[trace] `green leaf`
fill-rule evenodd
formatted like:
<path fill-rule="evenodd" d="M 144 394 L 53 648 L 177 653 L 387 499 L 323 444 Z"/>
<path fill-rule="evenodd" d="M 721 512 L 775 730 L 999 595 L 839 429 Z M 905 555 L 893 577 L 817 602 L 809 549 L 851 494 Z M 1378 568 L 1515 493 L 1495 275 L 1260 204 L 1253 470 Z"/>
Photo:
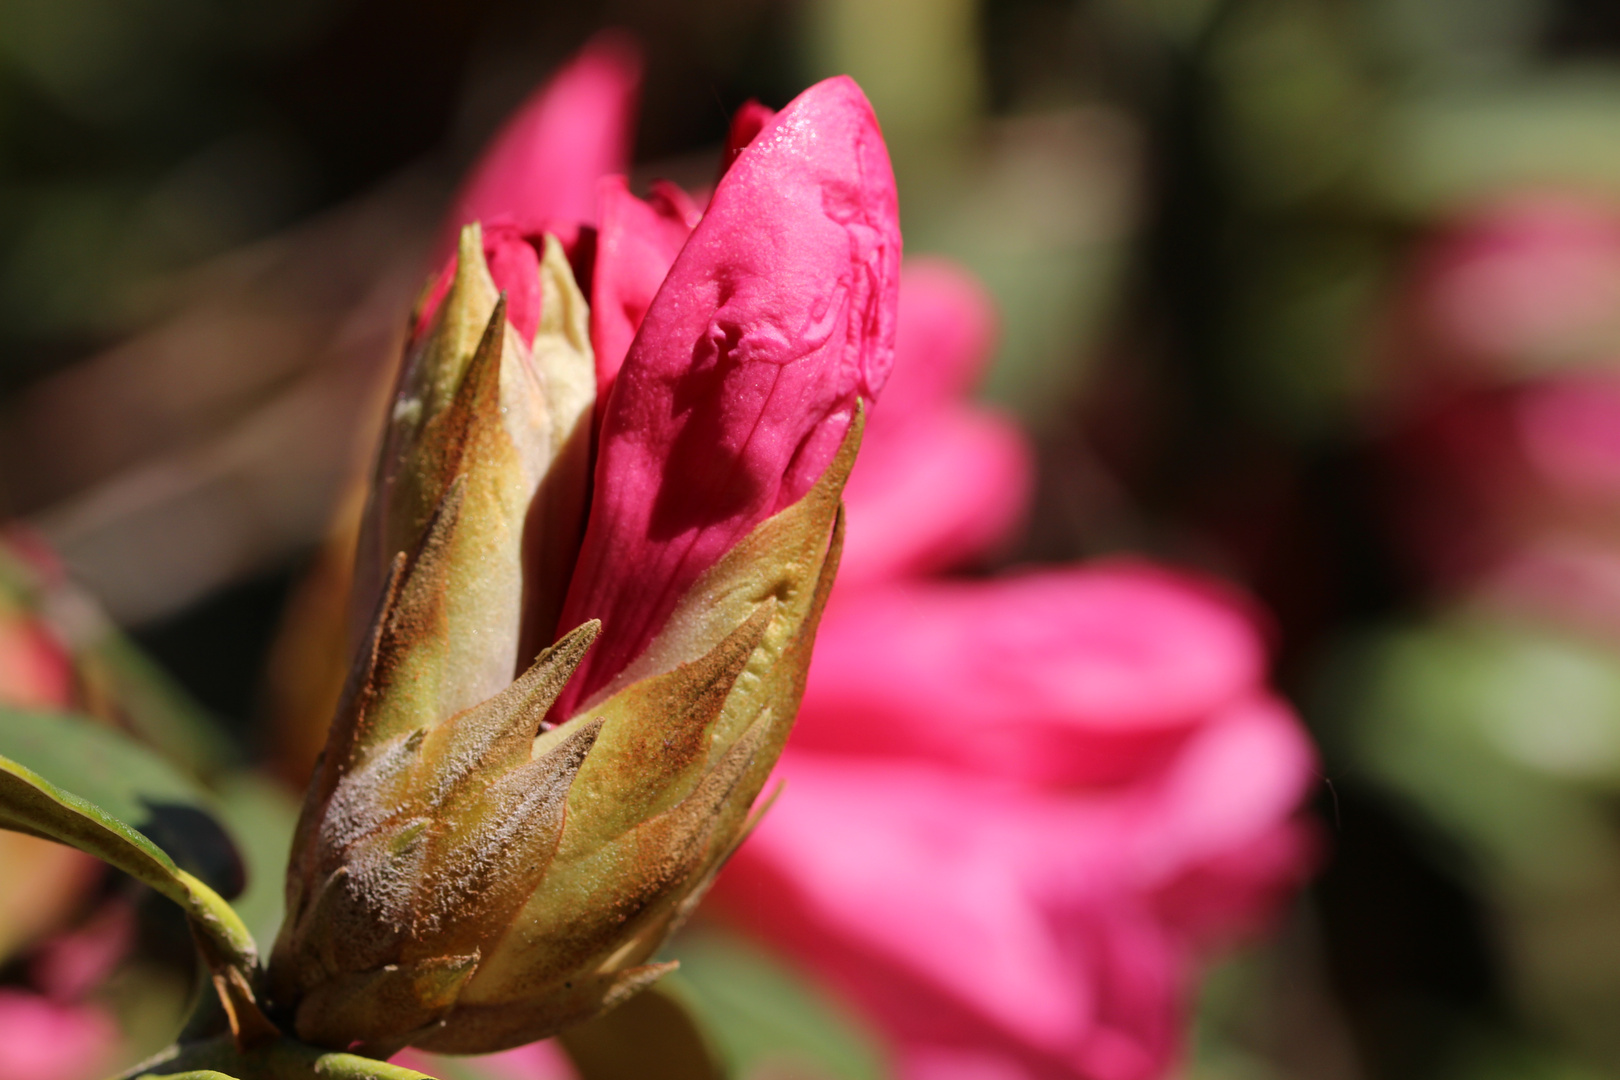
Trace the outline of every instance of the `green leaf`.
<path fill-rule="evenodd" d="M 179 865 L 225 896 L 236 896 L 243 886 L 243 866 L 232 839 L 221 825 L 221 811 L 215 799 L 193 779 L 133 739 L 96 721 L 66 714 L 26 712 L 0 707 L 0 754 L 23 765 L 57 787 L 81 797 L 145 835 Z"/>
<path fill-rule="evenodd" d="M 229 1080 L 435 1080 L 432 1076 L 404 1067 L 352 1054 L 326 1051 L 283 1037 L 246 1051 L 239 1051 L 228 1036 L 172 1048 L 158 1058 L 141 1064 L 124 1074 L 119 1080 L 192 1080 L 225 1077 Z"/>
<path fill-rule="evenodd" d="M 721 1061 L 682 997 L 666 993 L 661 986 L 638 994 L 593 1020 L 565 1029 L 558 1037 L 583 1080 L 641 1080 L 654 1076 L 662 1080 L 718 1080 L 725 1075 Z"/>
<path fill-rule="evenodd" d="M 153 754 L 119 733 L 80 719 L 0 710 L 0 826 L 73 846 L 100 858 L 178 903 L 202 936 L 206 952 L 248 974 L 256 964 L 256 950 L 252 938 L 233 909 L 209 885 L 176 864 L 170 854 L 130 822 L 138 822 L 171 840 L 209 817 L 199 806 L 199 792 Z M 76 783 L 116 809 L 111 810 L 63 788 L 51 776 Z"/>
<path fill-rule="evenodd" d="M 232 903 L 258 941 L 272 941 L 283 919 L 286 865 L 299 810 L 299 800 L 279 784 L 250 772 L 235 772 L 219 778 L 215 792 L 224 824 L 239 843 L 247 884 L 241 895 L 232 898 Z"/>
<path fill-rule="evenodd" d="M 498 1071 L 500 1066 L 488 1066 L 482 1056 L 467 1057 L 429 1054 L 419 1051 L 412 1057 L 413 1063 L 421 1063 L 423 1068 L 431 1069 L 432 1075 L 442 1080 L 511 1080 L 512 1074 L 509 1066 L 503 1071 Z"/>
<path fill-rule="evenodd" d="M 747 940 L 710 925 L 684 933 L 669 950 L 681 967 L 658 985 L 660 990 L 683 1001 L 717 1047 L 729 1077 L 749 1077 L 766 1071 L 850 1080 L 886 1080 L 892 1074 L 879 1041 L 849 1010 L 806 981 L 802 975 Z"/>

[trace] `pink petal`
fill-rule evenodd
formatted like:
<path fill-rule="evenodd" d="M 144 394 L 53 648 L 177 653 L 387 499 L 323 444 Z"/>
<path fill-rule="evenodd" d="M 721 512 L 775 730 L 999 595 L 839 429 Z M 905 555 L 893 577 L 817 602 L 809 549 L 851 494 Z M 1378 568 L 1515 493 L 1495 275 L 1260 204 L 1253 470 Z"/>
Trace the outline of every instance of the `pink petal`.
<path fill-rule="evenodd" d="M 598 177 L 627 170 L 633 136 L 641 71 L 640 51 L 630 37 L 610 30 L 595 36 L 568 65 L 535 92 L 503 126 L 470 174 L 457 198 L 440 238 L 437 261 L 454 251 L 456 234 L 465 223 L 507 218 L 522 232 L 539 235 L 549 221 L 593 222 Z"/>
<path fill-rule="evenodd" d="M 599 416 L 605 408 L 609 392 L 644 316 L 700 216 L 681 190 L 669 184 L 655 184 L 647 202 L 631 194 L 624 176 L 608 176 L 599 181 L 598 204 L 599 221 L 592 285 L 590 329 L 597 371 L 597 407 Z"/>
<path fill-rule="evenodd" d="M 741 153 L 776 115 L 772 109 L 751 98 L 735 112 L 728 133 L 727 141 L 722 156 L 720 175 L 723 176 Z"/>
<path fill-rule="evenodd" d="M 721 911 L 794 957 L 860 1006 L 897 1047 L 903 1076 L 1075 1076 L 1139 1080 L 1161 1075 L 1177 1049 L 1186 986 L 1204 949 L 1256 929 L 1315 862 L 1312 836 L 1294 820 L 1315 759 L 1295 717 L 1269 700 L 1254 699 L 1195 725 L 1167 757 L 1105 787 L 1035 788 L 974 767 L 973 761 L 947 768 L 924 760 L 810 752 L 790 745 L 778 769 L 784 793 L 722 875 L 713 894 Z"/>
<path fill-rule="evenodd" d="M 913 416 L 968 394 L 991 356 L 996 334 L 995 304 L 979 281 L 961 266 L 945 259 L 924 257 L 908 259 L 902 272 L 895 349 L 895 372 L 885 389 L 884 408 L 874 419 L 878 426 L 898 425 Z"/>
<path fill-rule="evenodd" d="M 1136 856 L 1145 879 L 1168 880 L 1183 869 L 1244 848 L 1289 818 L 1301 803 L 1319 771 L 1314 750 L 1293 712 L 1276 699 L 1257 697 L 1229 707 L 1212 716 L 1184 743 L 1171 767 L 1144 787 L 1140 840 Z"/>
<path fill-rule="evenodd" d="M 1415 294 L 1428 333 L 1441 353 L 1476 368 L 1511 371 L 1576 358 L 1583 352 L 1613 345 L 1615 303 L 1620 300 L 1620 216 L 1612 202 L 1559 191 L 1521 193 L 1477 210 L 1433 243 L 1420 262 Z"/>
<path fill-rule="evenodd" d="M 17 989 L 0 988 L 0 1080 L 87 1080 L 105 1069 L 119 1039 L 115 1024 L 101 1009 L 88 1005 L 62 1005 Z"/>
<path fill-rule="evenodd" d="M 788 750 L 776 774 L 787 782 L 782 796 L 721 878 L 718 895 L 725 908 L 796 956 L 824 953 L 828 962 L 817 967 L 887 1021 L 914 1030 L 931 1028 L 937 1010 L 968 1011 L 1025 1041 L 1056 1049 L 1075 1037 L 1092 1003 L 1086 986 L 1067 970 L 1040 912 L 1032 902 L 998 827 L 1009 797 L 1017 804 L 1021 796 L 973 778 L 926 766 L 845 759 Z"/>
<path fill-rule="evenodd" d="M 892 169 L 871 107 L 852 80 L 840 77 L 810 87 L 766 126 L 730 168 L 644 319 L 612 392 L 603 421 L 590 521 L 560 625 L 570 628 L 593 616 L 603 618 L 605 629 L 553 714 L 566 718 L 642 650 L 696 578 L 759 522 L 800 498 L 821 475 L 843 438 L 859 399 L 875 399 L 892 363 L 900 242 Z"/>
<path fill-rule="evenodd" d="M 1620 496 L 1620 380 L 1608 374 L 1576 376 L 1548 380 L 1526 387 L 1515 405 L 1517 425 L 1529 462 L 1549 487 L 1607 510 Z"/>
<path fill-rule="evenodd" d="M 1252 696 L 1261 684 L 1266 654 L 1251 616 L 1236 598 L 1199 578 L 1125 562 L 1024 574 L 991 582 L 901 582 L 869 591 L 837 592 L 823 619 L 794 741 L 803 748 L 925 757 L 1026 780 L 1048 783 L 1095 783 L 1131 776 L 1175 749 L 1187 729 L 1224 707 Z"/>
<path fill-rule="evenodd" d="M 883 423 L 889 404 L 887 387 L 883 407 L 877 410 L 845 492 L 847 531 L 837 582 L 840 590 L 847 591 L 962 565 L 1007 542 L 1023 522 L 1033 490 L 1033 453 L 1019 427 L 995 413 L 958 406 L 932 409 L 897 428 Z"/>
<path fill-rule="evenodd" d="M 800 722 L 778 769 L 784 793 L 720 878 L 713 895 L 722 912 L 791 955 L 854 1002 L 888 1036 L 906 1080 L 1055 1079 L 1151 1080 L 1171 1067 L 1184 1026 L 1184 996 L 1204 950 L 1257 928 L 1314 865 L 1314 837 L 1295 818 L 1314 775 L 1315 755 L 1296 717 L 1263 690 L 1263 648 L 1247 603 L 1207 581 L 1142 565 L 1119 564 L 1048 571 L 981 583 L 913 583 L 838 594 L 823 621 Z"/>
<path fill-rule="evenodd" d="M 507 319 L 527 343 L 532 345 L 540 317 L 541 289 L 536 244 L 541 237 L 527 238 L 510 220 L 502 218 L 484 223 L 482 230 L 483 248 L 489 271 L 498 291 L 507 294 Z M 425 335 L 439 306 L 447 295 L 456 273 L 457 257 L 451 253 L 422 304 L 416 327 L 417 337 Z"/>
<path fill-rule="evenodd" d="M 72 706 L 75 694 L 72 662 L 64 647 L 37 621 L 16 611 L 0 612 L 0 703 L 23 709 L 63 709 Z"/>
<path fill-rule="evenodd" d="M 83 997 L 106 980 L 127 955 L 134 942 L 136 922 L 134 909 L 128 901 L 121 899 L 107 900 L 86 924 L 45 941 L 37 950 L 30 965 L 30 973 L 35 984 L 56 1000 L 75 1000 Z"/>
<path fill-rule="evenodd" d="M 1190 957 L 1157 915 L 1153 897 L 1120 870 L 1122 815 L 1081 799 L 1035 794 L 968 772 L 916 764 L 805 753 L 789 749 L 778 772 L 788 781 L 783 795 L 716 884 L 716 899 L 727 914 L 795 957 L 860 1006 L 899 1047 L 903 1076 L 1090 1076 L 1137 1080 L 1160 1073 L 1173 1051 Z M 1080 887 L 1058 894 L 1049 887 L 1048 863 L 1064 864 Z"/>

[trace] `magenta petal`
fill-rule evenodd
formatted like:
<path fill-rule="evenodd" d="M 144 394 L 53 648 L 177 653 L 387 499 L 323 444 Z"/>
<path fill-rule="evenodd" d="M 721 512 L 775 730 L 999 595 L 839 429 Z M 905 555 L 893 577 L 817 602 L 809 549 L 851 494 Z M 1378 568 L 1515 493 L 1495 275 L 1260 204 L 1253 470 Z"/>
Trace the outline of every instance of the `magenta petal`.
<path fill-rule="evenodd" d="M 948 763 L 922 726 L 908 723 L 886 740 L 807 750 L 803 720 L 779 766 L 784 793 L 719 879 L 713 894 L 721 909 L 806 965 L 860 1006 L 894 1044 L 903 1077 L 1087 1077 L 1138 1080 L 1164 1075 L 1182 1029 L 1184 990 L 1204 950 L 1255 929 L 1302 879 L 1313 861 L 1309 832 L 1295 818 L 1317 765 L 1308 739 L 1294 714 L 1257 687 L 1224 704 L 1218 694 L 1191 712 L 1158 753 L 1098 784 L 1045 777 L 1033 784 L 984 750 L 1027 739 L 1032 755 L 1047 749 L 1040 732 L 1009 723 L 1019 701 L 1038 711 L 1051 708 L 1042 679 L 1132 669 L 1128 636 L 1069 635 L 1068 656 L 1056 655 L 1028 631 L 1022 660 L 1009 651 L 998 657 L 1006 709 L 981 713 L 986 685 L 968 686 L 976 732 L 958 716 L 951 734 L 969 749 Z M 959 691 L 978 678 L 957 679 L 961 653 L 934 631 L 941 611 L 920 605 L 876 631 L 855 619 L 826 620 L 818 634 L 817 668 L 909 630 L 911 651 L 932 656 L 923 682 L 909 665 L 893 670 L 897 698 L 915 692 L 937 705 L 934 683 Z M 1177 712 L 1194 703 L 1172 691 L 1166 709 Z M 1211 601 L 1196 585 L 1184 591 L 1194 606 Z M 1016 590 L 1002 595 L 1008 605 L 1026 606 Z M 1197 648 L 1196 638 L 1173 634 L 1180 646 Z M 1159 588 L 1173 592 L 1177 582 L 1167 574 Z"/>
<path fill-rule="evenodd" d="M 884 407 L 875 422 L 884 426 L 899 424 L 919 412 L 948 403 L 969 393 L 990 357 L 996 334 L 995 304 L 985 289 L 968 271 L 947 259 L 922 257 L 908 260 L 902 274 L 896 338 L 895 373 L 885 390 Z"/>
<path fill-rule="evenodd" d="M 464 184 L 439 242 L 438 257 L 453 251 L 457 232 L 466 223 L 506 217 L 527 233 L 538 234 L 549 221 L 588 222 L 593 221 L 598 177 L 627 170 L 633 137 L 641 68 L 640 51 L 627 35 L 609 30 L 591 39 L 577 57 L 534 93 L 503 126 Z"/>
<path fill-rule="evenodd" d="M 631 194 L 624 176 L 607 176 L 598 183 L 599 222 L 592 285 L 590 329 L 597 371 L 597 409 L 603 412 L 612 385 L 648 309 L 699 217 L 689 199 L 672 185 L 656 185 L 649 200 L 644 201 Z"/>
<path fill-rule="evenodd" d="M 485 260 L 497 290 L 506 295 L 508 320 L 528 344 L 532 344 L 537 329 L 541 305 L 541 290 L 538 255 L 532 243 L 509 220 L 497 219 L 485 225 L 482 231 Z M 421 306 L 416 331 L 418 335 L 425 333 L 454 280 L 457 262 L 453 253 L 448 258 Z"/>
<path fill-rule="evenodd" d="M 506 295 L 508 320 L 518 332 L 524 342 L 532 345 L 539 321 L 541 304 L 541 289 L 538 254 L 534 246 L 512 227 L 496 223 L 484 229 L 484 248 L 487 265 L 497 290 Z"/>
<path fill-rule="evenodd" d="M 101 1008 L 86 1004 L 60 1004 L 14 988 L 0 988 L 0 1076 L 31 1080 L 80 1080 L 104 1071 L 119 1042 L 118 1028 Z"/>
<path fill-rule="evenodd" d="M 741 153 L 776 115 L 773 110 L 754 99 L 749 99 L 734 114 L 728 133 L 727 141 L 722 155 L 720 173 L 722 177 Z"/>
<path fill-rule="evenodd" d="M 958 405 L 931 410 L 897 427 L 888 424 L 889 390 L 901 380 L 892 378 L 845 490 L 847 529 L 838 578 L 839 592 L 959 566 L 1006 543 L 1022 523 L 1032 494 L 1034 461 L 1027 439 L 1015 424 L 993 412 Z"/>
<path fill-rule="evenodd" d="M 721 876 L 713 896 L 724 911 L 794 957 L 855 1003 L 895 1044 L 904 1076 L 1091 1077 L 1140 1080 L 1160 1075 L 1174 1052 L 1184 984 L 1193 958 L 1157 913 L 1154 892 L 1131 878 L 1130 821 L 1119 809 L 1128 796 L 1080 797 L 1024 791 L 975 774 L 916 763 L 802 753 L 790 748 L 780 761 L 785 793 Z"/>
<path fill-rule="evenodd" d="M 617 673 L 650 642 L 686 588 L 760 521 L 795 501 L 818 479 L 840 444 L 860 398 L 874 399 L 892 364 L 900 242 L 893 175 L 875 116 L 855 82 L 841 76 L 810 87 L 764 128 L 729 170 L 653 302 L 629 352 L 604 414 L 590 521 L 560 625 L 570 627 L 599 616 L 605 628 L 554 713 L 564 717 Z"/>
<path fill-rule="evenodd" d="M 836 594 L 823 618 L 793 745 L 827 751 L 902 754 L 952 763 L 1026 782 L 1074 784 L 1114 782 L 1160 760 L 1207 716 L 1253 696 L 1263 684 L 1265 651 L 1247 610 L 1198 578 L 1137 564 L 1121 563 L 1029 573 L 988 582 L 916 582 Z"/>

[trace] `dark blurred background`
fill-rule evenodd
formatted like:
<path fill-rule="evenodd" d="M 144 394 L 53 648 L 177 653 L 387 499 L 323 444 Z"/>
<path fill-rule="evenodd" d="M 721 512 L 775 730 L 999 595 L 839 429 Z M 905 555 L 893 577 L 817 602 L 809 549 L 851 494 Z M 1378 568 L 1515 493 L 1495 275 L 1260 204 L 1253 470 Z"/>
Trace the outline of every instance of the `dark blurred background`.
<path fill-rule="evenodd" d="M 582 2 L 310 0 L 0 0 L 0 511 L 36 527 L 135 637 L 250 743 L 265 705 L 265 659 L 283 610 L 364 450 L 355 432 L 424 268 L 426 237 L 458 173 L 507 109 L 599 27 L 626 27 L 647 50 L 637 169 L 703 182 L 734 108 L 751 96 L 777 107 L 823 74 L 854 73 L 874 101 L 895 155 L 908 251 L 952 254 L 986 280 L 1003 308 L 1002 348 L 984 393 L 1023 419 L 1041 445 L 1041 489 L 1025 543 L 1004 561 L 1059 561 L 1129 550 L 1215 570 L 1251 588 L 1271 613 L 1281 682 L 1323 743 L 1325 870 L 1282 934 L 1223 967 L 1207 987 L 1190 1075 L 1205 1077 L 1620 1077 L 1620 587 L 1620 448 L 1581 444 L 1576 480 L 1526 427 L 1557 391 L 1603 432 L 1620 343 L 1620 6 L 1609 0 L 737 0 Z M 1550 439 L 1576 430 L 1552 412 Z"/>

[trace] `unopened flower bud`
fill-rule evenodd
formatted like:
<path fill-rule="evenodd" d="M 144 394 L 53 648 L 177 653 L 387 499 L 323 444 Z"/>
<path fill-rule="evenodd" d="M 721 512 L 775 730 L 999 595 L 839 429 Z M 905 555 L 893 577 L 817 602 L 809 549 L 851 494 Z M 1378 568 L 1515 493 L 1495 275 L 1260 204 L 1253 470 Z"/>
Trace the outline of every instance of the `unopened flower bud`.
<path fill-rule="evenodd" d="M 504 225 L 464 230 L 454 264 L 428 294 L 398 388 L 363 534 L 356 580 L 376 606 L 303 810 L 289 870 L 286 920 L 268 972 L 274 1007 L 306 1041 L 382 1054 L 408 1044 L 452 1053 L 484 1053 L 538 1039 L 600 1012 L 668 970 L 652 958 L 746 832 L 751 808 L 789 732 L 841 544 L 840 495 L 859 443 L 864 405 L 880 388 L 891 357 L 899 250 L 892 173 L 868 104 L 849 80 L 829 80 L 800 96 L 737 157 L 656 290 L 600 411 L 587 307 L 561 243 Z M 628 296 L 597 264 L 594 295 Z"/>

